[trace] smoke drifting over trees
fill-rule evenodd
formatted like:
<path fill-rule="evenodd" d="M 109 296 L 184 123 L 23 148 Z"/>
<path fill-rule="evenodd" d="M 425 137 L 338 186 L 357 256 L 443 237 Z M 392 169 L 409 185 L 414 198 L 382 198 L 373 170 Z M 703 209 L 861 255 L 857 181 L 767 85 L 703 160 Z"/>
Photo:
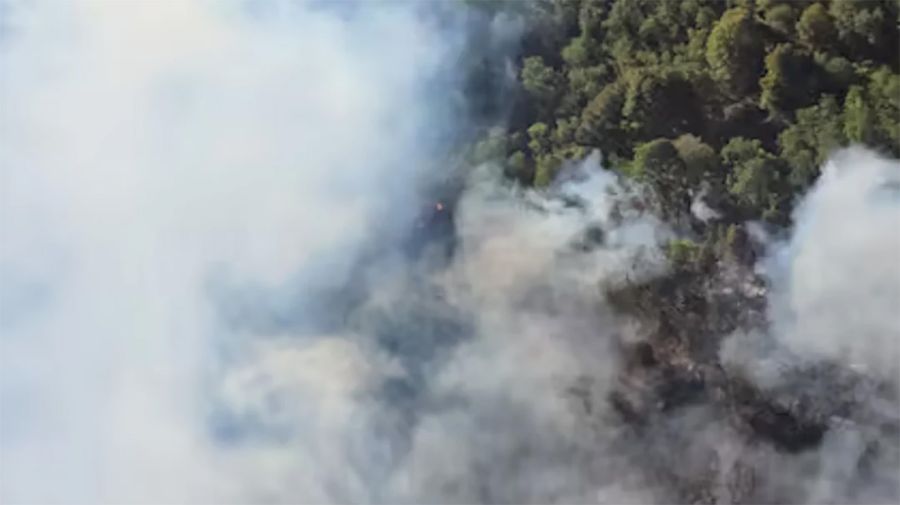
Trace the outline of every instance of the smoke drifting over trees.
<path fill-rule="evenodd" d="M 895 6 L 843 13 L 844 3 L 705 5 L 622 1 L 495 4 L 224 2 L 49 2 L 0 4 L 0 397 L 0 502 L 9 503 L 886 503 L 900 499 L 900 163 L 872 150 L 896 154 L 890 117 L 896 68 L 878 60 L 897 34 L 879 23 Z M 842 124 L 832 127 L 828 96 L 809 101 L 790 74 L 800 64 L 835 66 L 840 54 L 863 80 L 839 90 Z M 755 95 L 780 131 L 775 136 L 706 128 L 709 117 L 700 83 L 715 87 L 714 100 L 734 98 L 718 124 L 740 129 L 742 96 Z M 867 145 L 833 152 L 828 131 Z M 667 43 L 681 48 L 659 61 L 643 61 Z M 852 18 L 880 28 L 869 37 Z M 664 68 L 683 55 L 685 68 Z M 734 53 L 759 65 L 737 65 Z"/>

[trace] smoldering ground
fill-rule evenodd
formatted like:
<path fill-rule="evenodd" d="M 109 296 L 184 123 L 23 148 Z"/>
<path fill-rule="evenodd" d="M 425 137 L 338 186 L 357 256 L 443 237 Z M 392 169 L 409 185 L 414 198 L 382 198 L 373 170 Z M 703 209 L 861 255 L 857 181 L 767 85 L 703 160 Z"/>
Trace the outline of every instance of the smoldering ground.
<path fill-rule="evenodd" d="M 421 220 L 417 182 L 430 179 L 438 136 L 422 134 L 443 121 L 461 129 L 444 103 L 457 89 L 445 66 L 459 60 L 460 32 L 405 4 L 336 8 L 314 4 L 99 3 L 14 5 L 2 51 L 2 318 L 0 346 L 0 495 L 4 502 L 297 503 L 400 502 L 753 502 L 896 501 L 897 427 L 896 337 L 898 214 L 896 163 L 857 151 L 840 155 L 798 211 L 794 236 L 768 245 L 772 258 L 763 263 L 770 303 L 739 308 L 760 313 L 727 337 L 714 362 L 666 362 L 660 349 L 645 345 L 659 328 L 615 309 L 610 293 L 670 275 L 661 244 L 681 233 L 652 216 L 642 190 L 601 169 L 599 156 L 570 167 L 569 176 L 547 191 L 522 190 L 499 178 L 500 167 L 473 167 L 461 191 Z M 738 275 L 727 283 L 740 304 L 759 294 Z M 778 434 L 803 435 L 808 424 L 814 439 L 794 449 Z M 832 232 L 850 228 L 852 241 Z"/>

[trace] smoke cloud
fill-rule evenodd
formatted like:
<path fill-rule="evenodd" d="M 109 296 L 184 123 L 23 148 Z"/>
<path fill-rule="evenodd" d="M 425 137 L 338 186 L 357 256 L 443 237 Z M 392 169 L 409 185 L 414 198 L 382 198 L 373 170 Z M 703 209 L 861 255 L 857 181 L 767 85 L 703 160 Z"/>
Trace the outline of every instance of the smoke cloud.
<path fill-rule="evenodd" d="M 486 164 L 467 170 L 460 193 L 421 210 L 422 188 L 442 179 L 442 140 L 467 126 L 454 110 L 466 17 L 454 11 L 413 4 L 101 2 L 11 4 L 1 41 L 0 154 L 0 501 L 7 503 L 647 503 L 697 500 L 747 502 L 891 501 L 898 496 L 897 391 L 900 225 L 898 164 L 859 149 L 838 153 L 798 209 L 790 238 L 768 243 L 769 255 L 759 266 L 769 285 L 761 321 L 726 337 L 719 351 L 723 380 L 702 366 L 683 366 L 713 390 L 737 377 L 791 409 L 799 402 L 824 428 L 821 444 L 788 452 L 748 436 L 713 395 L 674 411 L 641 397 L 662 372 L 632 375 L 622 355 L 648 338 L 648 323 L 615 311 L 607 293 L 671 275 L 662 246 L 680 233 L 648 211 L 643 190 L 603 169 L 599 154 L 567 167 L 552 188 L 528 191 L 502 179 L 502 167 Z M 499 63 L 520 23 L 504 18 L 486 45 Z M 640 415 L 623 411 L 623 404 L 648 405 Z"/>
<path fill-rule="evenodd" d="M 787 272 L 780 280 L 772 306 L 778 312 L 776 333 L 786 345 L 799 354 L 822 360 L 838 360 L 862 372 L 890 381 L 899 386 L 900 346 L 900 257 L 900 170 L 897 162 L 887 160 L 860 148 L 854 148 L 836 154 L 824 167 L 822 176 L 798 210 L 792 239 L 783 249 L 776 252 L 775 267 Z"/>
<path fill-rule="evenodd" d="M 856 146 L 836 153 L 824 164 L 822 176 L 796 208 L 793 229 L 786 240 L 769 242 L 769 255 L 758 265 L 769 282 L 767 324 L 762 328 L 745 329 L 725 340 L 721 350 L 723 365 L 745 375 L 789 412 L 801 412 L 826 430 L 820 446 L 799 455 L 768 454 L 763 460 L 771 467 L 763 474 L 770 483 L 770 492 L 791 502 L 816 503 L 891 503 L 900 498 L 900 440 L 897 429 L 900 419 L 899 374 L 900 316 L 900 200 L 898 190 L 900 163 Z"/>
<path fill-rule="evenodd" d="M 393 237 L 414 217 L 413 184 L 430 149 L 423 128 L 439 129 L 441 108 L 426 105 L 454 43 L 408 6 L 300 6 L 242 2 L 96 2 L 17 3 L 6 6 L 2 55 L 2 263 L 2 392 L 2 482 L 0 496 L 4 502 L 181 502 L 354 499 L 354 495 L 332 497 L 317 472 L 327 473 L 328 435 L 350 422 L 351 396 L 365 380 L 367 357 L 354 347 L 329 341 L 280 352 L 277 345 L 261 344 L 233 363 L 237 342 L 250 341 L 246 321 L 256 316 L 244 300 L 268 297 L 267 310 L 282 313 L 315 298 L 315 290 L 345 282 L 359 248 L 376 236 Z M 215 389 L 240 412 L 273 400 L 261 396 L 286 384 L 316 392 L 312 401 L 290 400 L 305 409 L 258 422 L 280 425 L 311 412 L 322 418 L 309 426 L 309 452 L 288 456 L 290 450 L 246 452 L 224 447 L 225 434 L 210 434 L 219 417 Z M 270 372 L 245 369 L 253 359 Z M 285 495 L 289 483 L 304 492 Z"/>

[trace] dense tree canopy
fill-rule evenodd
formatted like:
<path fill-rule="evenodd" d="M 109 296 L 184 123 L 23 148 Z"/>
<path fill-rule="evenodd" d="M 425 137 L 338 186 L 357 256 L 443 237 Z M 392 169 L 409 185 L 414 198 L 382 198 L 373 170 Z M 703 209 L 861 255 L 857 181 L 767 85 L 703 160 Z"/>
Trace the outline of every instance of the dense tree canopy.
<path fill-rule="evenodd" d="M 725 12 L 710 33 L 706 45 L 706 58 L 712 76 L 721 83 L 724 91 L 737 96 L 752 92 L 758 87 L 758 81 L 764 50 L 763 30 L 751 11 L 746 8 L 734 8 Z"/>
<path fill-rule="evenodd" d="M 720 203 L 720 216 L 714 223 L 704 223 L 703 233 L 724 236 L 728 227 L 752 218 L 787 224 L 795 197 L 816 179 L 821 162 L 835 149 L 855 141 L 895 156 L 900 156 L 900 56 L 898 52 L 898 1 L 892 0 L 547 0 L 510 4 L 527 26 L 518 61 L 518 75 L 525 98 L 514 102 L 509 129 L 493 140 L 510 173 L 526 184 L 547 185 L 563 163 L 599 149 L 610 167 L 646 181 L 663 213 L 688 213 L 691 200 L 702 193 Z"/>

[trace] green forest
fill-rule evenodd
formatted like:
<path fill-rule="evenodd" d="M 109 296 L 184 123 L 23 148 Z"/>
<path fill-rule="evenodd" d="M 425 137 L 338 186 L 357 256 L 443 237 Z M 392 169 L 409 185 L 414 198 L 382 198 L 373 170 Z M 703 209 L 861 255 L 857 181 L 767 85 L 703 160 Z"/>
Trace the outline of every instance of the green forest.
<path fill-rule="evenodd" d="M 470 2 L 494 12 L 511 11 L 525 19 L 526 29 L 518 58 L 518 92 L 508 111 L 507 128 L 487 133 L 474 148 L 474 159 L 504 159 L 507 174 L 527 186 L 547 186 L 567 160 L 577 160 L 594 150 L 602 152 L 605 166 L 647 184 L 660 214 L 673 222 L 690 222 L 697 239 L 675 243 L 674 257 L 683 263 L 717 257 L 733 246 L 742 223 L 756 219 L 778 226 L 789 226 L 793 204 L 817 178 L 821 164 L 835 149 L 858 142 L 895 157 L 900 156 L 900 70 L 897 0 L 561 0 L 530 2 Z M 691 216 L 691 203 L 700 194 L 719 213 L 718 219 L 705 223 Z"/>

